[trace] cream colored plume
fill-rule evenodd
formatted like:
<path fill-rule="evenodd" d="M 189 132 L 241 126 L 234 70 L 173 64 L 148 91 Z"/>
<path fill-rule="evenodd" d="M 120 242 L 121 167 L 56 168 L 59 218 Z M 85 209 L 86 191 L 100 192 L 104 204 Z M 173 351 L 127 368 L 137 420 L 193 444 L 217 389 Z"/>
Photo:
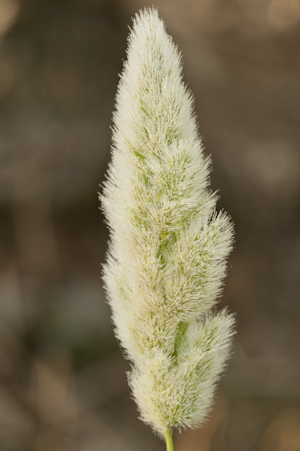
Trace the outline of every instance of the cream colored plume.
<path fill-rule="evenodd" d="M 133 366 L 129 381 L 143 420 L 162 436 L 168 434 L 172 427 L 197 426 L 204 420 L 212 403 L 214 389 L 230 352 L 234 319 L 225 311 L 217 313 L 213 310 L 221 291 L 226 269 L 226 259 L 232 247 L 233 226 L 226 213 L 216 213 L 216 195 L 209 188 L 210 160 L 204 154 L 195 119 L 192 96 L 182 81 L 181 56 L 154 9 L 145 9 L 136 16 L 129 38 L 128 57 L 123 70 L 117 93 L 113 135 L 112 158 L 101 199 L 103 209 L 109 225 L 111 238 L 107 261 L 104 267 L 104 279 L 118 338 Z"/>

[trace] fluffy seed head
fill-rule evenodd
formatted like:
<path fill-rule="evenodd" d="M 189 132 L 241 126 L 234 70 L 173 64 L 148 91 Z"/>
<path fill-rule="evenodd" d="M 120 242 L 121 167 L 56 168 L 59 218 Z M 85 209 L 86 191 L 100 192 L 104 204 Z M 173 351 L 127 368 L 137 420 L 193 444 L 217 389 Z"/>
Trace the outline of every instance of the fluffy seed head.
<path fill-rule="evenodd" d="M 210 160 L 204 155 L 194 115 L 192 97 L 182 80 L 181 56 L 154 9 L 145 9 L 136 16 L 128 41 L 127 60 L 124 67 L 118 89 L 114 119 L 112 158 L 101 199 L 103 209 L 109 225 L 111 238 L 107 260 L 104 269 L 104 279 L 118 338 L 133 366 L 129 381 L 142 418 L 160 434 L 173 427 L 196 426 L 204 420 L 211 405 L 215 386 L 223 370 L 230 351 L 234 319 L 228 312 L 212 313 L 221 290 L 226 268 L 226 259 L 232 247 L 233 226 L 225 212 L 216 213 L 216 194 L 209 189 Z"/>

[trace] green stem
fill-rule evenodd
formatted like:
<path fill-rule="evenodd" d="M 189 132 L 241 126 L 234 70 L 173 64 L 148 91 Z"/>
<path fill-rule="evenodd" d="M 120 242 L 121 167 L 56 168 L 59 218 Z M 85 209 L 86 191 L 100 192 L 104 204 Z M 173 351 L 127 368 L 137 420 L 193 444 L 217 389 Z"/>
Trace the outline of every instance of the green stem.
<path fill-rule="evenodd" d="M 167 447 L 166 451 L 174 451 L 173 445 L 172 434 L 171 429 L 168 429 L 165 433 L 166 447 Z"/>

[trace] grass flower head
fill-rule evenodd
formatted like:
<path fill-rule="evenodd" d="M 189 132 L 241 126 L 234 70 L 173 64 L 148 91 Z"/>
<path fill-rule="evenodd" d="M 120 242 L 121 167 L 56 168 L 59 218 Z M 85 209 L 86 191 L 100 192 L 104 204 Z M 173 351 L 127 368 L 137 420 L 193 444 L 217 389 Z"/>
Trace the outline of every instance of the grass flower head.
<path fill-rule="evenodd" d="M 214 307 L 220 294 L 226 270 L 226 260 L 232 247 L 233 226 L 225 212 L 216 213 L 217 195 L 209 188 L 210 159 L 204 155 L 194 114 L 192 97 L 182 80 L 181 56 L 154 9 L 145 9 L 136 16 L 128 41 L 128 52 L 118 89 L 114 119 L 112 158 L 101 198 L 102 206 L 109 225 L 111 237 L 107 261 L 104 267 L 104 281 L 112 311 L 116 334 L 132 364 L 129 382 L 142 419 L 168 441 L 172 427 L 193 427 L 203 422 L 212 403 L 214 390 L 230 352 L 234 319 L 227 311 L 216 313 Z"/>

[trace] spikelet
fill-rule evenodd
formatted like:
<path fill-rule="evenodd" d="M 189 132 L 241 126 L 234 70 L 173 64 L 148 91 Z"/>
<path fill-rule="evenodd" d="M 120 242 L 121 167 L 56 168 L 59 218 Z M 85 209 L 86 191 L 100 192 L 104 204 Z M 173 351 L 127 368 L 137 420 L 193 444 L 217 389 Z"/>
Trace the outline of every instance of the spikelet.
<path fill-rule="evenodd" d="M 136 16 L 129 38 L 128 58 L 125 63 L 118 89 L 114 119 L 112 158 L 101 199 L 102 207 L 109 225 L 111 238 L 107 260 L 104 269 L 104 282 L 113 314 L 116 334 L 133 366 L 129 381 L 142 418 L 161 436 L 174 427 L 196 426 L 203 422 L 212 403 L 214 388 L 223 370 L 230 351 L 234 320 L 226 311 L 214 314 L 213 309 L 219 296 L 226 270 L 226 259 L 232 247 L 233 226 L 225 213 L 216 213 L 217 196 L 209 188 L 210 160 L 204 154 L 195 119 L 192 96 L 182 81 L 181 57 L 155 9 L 145 9 Z"/>

